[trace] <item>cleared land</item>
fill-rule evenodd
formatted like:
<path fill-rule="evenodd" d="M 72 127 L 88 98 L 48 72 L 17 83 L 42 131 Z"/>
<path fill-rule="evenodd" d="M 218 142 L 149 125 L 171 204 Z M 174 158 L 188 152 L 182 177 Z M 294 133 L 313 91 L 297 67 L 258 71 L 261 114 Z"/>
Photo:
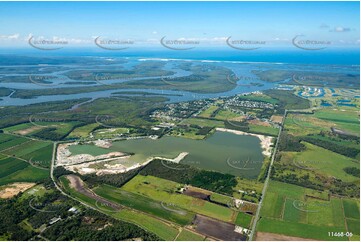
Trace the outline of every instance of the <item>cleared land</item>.
<path fill-rule="evenodd" d="M 167 180 L 151 176 L 146 176 L 138 175 L 130 181 L 121 188 L 122 190 L 142 195 L 164 203 L 169 205 L 173 205 L 189 211 L 191 212 L 198 213 L 225 221 L 229 222 L 233 221 L 233 216 L 234 211 L 226 207 L 214 204 L 204 200 L 181 194 L 176 192 L 180 188 L 184 186 L 181 184 Z"/>
<path fill-rule="evenodd" d="M 346 232 L 344 217 L 344 210 L 342 204 L 342 199 L 333 197 L 325 200 L 322 192 L 317 197 L 317 192 L 309 189 L 293 185 L 279 182 L 271 181 L 267 192 L 263 202 L 263 206 L 261 212 L 261 219 L 258 224 L 257 232 L 267 232 L 303 238 L 326 240 L 347 240 L 347 238 L 331 237 L 328 234 L 329 231 L 335 231 Z M 312 193 L 314 197 L 309 197 Z M 353 212 L 356 212 L 354 207 Z"/>

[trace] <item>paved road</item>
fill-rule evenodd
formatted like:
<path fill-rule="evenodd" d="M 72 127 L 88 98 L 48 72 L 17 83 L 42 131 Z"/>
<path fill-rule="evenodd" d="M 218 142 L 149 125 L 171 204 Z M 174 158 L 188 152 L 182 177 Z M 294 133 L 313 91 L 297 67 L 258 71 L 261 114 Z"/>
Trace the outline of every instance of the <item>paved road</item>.
<path fill-rule="evenodd" d="M 269 184 L 270 176 L 276 153 L 278 148 L 279 139 L 283 128 L 287 113 L 287 110 L 285 110 L 285 111 L 282 122 L 281 127 L 279 130 L 279 131 L 276 143 L 273 154 L 272 155 L 271 162 L 268 171 L 267 176 L 265 180 L 264 185 L 262 192 L 261 198 L 258 206 L 253 224 L 252 223 L 251 233 L 249 237 L 249 240 L 254 240 L 255 232 L 258 221 L 260 216 L 260 212 L 265 194 L 267 190 Z"/>

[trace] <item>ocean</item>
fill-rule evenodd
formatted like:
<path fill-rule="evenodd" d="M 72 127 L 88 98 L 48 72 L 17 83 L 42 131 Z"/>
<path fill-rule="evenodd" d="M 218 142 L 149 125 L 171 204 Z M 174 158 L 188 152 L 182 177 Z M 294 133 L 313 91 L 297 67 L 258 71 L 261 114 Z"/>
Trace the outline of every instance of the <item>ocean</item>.
<path fill-rule="evenodd" d="M 0 49 L 0 55 L 35 56 L 53 57 L 60 56 L 72 57 L 81 56 L 108 57 L 150 58 L 165 59 L 172 59 L 214 61 L 247 62 L 252 63 L 277 63 L 281 64 L 285 63 L 296 64 L 333 65 L 360 65 L 360 50 L 357 48 L 338 48 L 310 51 L 293 48 L 279 49 L 260 49 L 249 51 L 226 49 L 216 49 L 212 48 L 206 49 L 195 49 L 183 51 L 169 50 L 162 48 L 137 48 L 118 51 L 111 51 L 98 48 L 64 48 L 60 50 L 50 51 L 44 51 L 31 48 L 23 48 L 21 49 L 10 48 L 6 49 Z"/>

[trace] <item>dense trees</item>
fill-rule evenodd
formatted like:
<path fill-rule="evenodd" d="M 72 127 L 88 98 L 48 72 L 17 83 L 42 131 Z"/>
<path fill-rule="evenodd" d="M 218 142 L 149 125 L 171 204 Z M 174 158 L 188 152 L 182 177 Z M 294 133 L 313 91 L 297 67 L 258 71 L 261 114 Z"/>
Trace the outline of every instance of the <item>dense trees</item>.
<path fill-rule="evenodd" d="M 93 173 L 84 175 L 81 176 L 82 180 L 86 182 L 90 187 L 96 186 L 98 184 L 106 184 L 111 185 L 116 187 L 120 187 L 131 179 L 136 175 L 137 175 L 142 168 L 138 168 L 129 171 L 125 173 L 113 174 L 108 174 L 99 176 Z"/>
<path fill-rule="evenodd" d="M 166 161 L 155 160 L 150 163 L 142 170 L 140 172 L 141 175 L 150 175 L 174 181 L 179 183 L 188 184 L 208 190 L 229 195 L 233 195 L 233 187 L 237 185 L 236 178 L 232 175 L 211 171 L 207 171 L 203 170 L 187 165 L 182 164 L 170 163 Z"/>
<path fill-rule="evenodd" d="M 329 150 L 343 155 L 348 157 L 355 158 L 359 153 L 359 149 L 351 147 L 347 147 L 347 146 L 330 141 L 317 138 L 317 136 L 310 135 L 308 136 L 302 137 L 301 139 L 307 142 L 318 146 Z"/>
<path fill-rule="evenodd" d="M 358 168 L 354 167 L 345 167 L 343 170 L 347 173 L 351 175 L 356 177 L 360 177 L 360 170 Z"/>
<path fill-rule="evenodd" d="M 305 146 L 301 143 L 301 139 L 298 137 L 293 136 L 289 134 L 286 133 L 288 132 L 282 132 L 279 139 L 279 150 L 282 151 L 294 151 L 299 152 L 305 150 Z"/>
<path fill-rule="evenodd" d="M 60 240 L 65 241 L 69 240 L 84 241 L 116 241 L 138 239 L 149 241 L 150 240 L 160 240 L 157 236 L 142 229 L 135 225 L 125 222 L 119 221 L 92 210 L 87 210 L 82 215 L 69 218 L 58 222 L 43 232 L 45 237 L 51 240 Z"/>
<path fill-rule="evenodd" d="M 142 229 L 135 225 L 117 220 L 95 211 L 86 208 L 74 201 L 62 195 L 55 190 L 48 190 L 44 195 L 36 197 L 31 196 L 26 198 L 20 198 L 21 194 L 13 198 L 4 200 L 0 200 L 0 238 L 16 241 L 22 241 L 33 240 L 38 233 L 38 228 L 42 226 L 47 228 L 41 235 L 51 240 L 76 240 L 80 241 L 113 240 L 113 241 L 138 239 L 145 240 L 160 240 L 157 236 Z M 29 226 L 22 225 L 26 219 L 34 230 L 24 229 Z M 51 225 L 49 222 L 54 218 L 60 217 L 61 220 Z M 76 213 L 67 210 L 74 206 L 78 209 Z"/>

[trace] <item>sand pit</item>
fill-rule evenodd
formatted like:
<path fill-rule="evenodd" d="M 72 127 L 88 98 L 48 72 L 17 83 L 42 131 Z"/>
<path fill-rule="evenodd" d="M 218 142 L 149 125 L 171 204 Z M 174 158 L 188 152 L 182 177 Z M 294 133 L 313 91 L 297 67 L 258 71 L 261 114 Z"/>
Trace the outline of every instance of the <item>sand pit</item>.
<path fill-rule="evenodd" d="M 30 183 L 20 182 L 18 183 L 14 183 L 0 187 L 0 198 L 7 199 L 15 196 L 21 192 L 23 192 L 36 185 L 36 183 Z"/>

